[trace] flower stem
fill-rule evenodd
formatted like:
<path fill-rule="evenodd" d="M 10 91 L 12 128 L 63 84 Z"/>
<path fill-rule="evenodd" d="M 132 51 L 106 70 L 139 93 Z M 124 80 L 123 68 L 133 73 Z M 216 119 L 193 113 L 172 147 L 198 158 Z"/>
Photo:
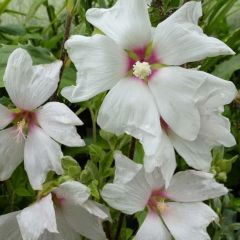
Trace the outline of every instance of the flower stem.
<path fill-rule="evenodd" d="M 90 107 L 89 109 L 91 117 L 92 123 L 92 130 L 93 142 L 95 143 L 97 139 L 97 132 L 96 119 L 93 109 Z"/>
<path fill-rule="evenodd" d="M 68 39 L 70 35 L 71 25 L 73 17 L 74 7 L 73 2 L 70 0 L 68 0 L 67 3 L 66 10 L 67 8 L 67 17 L 65 23 L 64 39 L 63 40 L 60 53 L 60 59 L 63 63 L 62 68 L 61 66 L 59 78 L 61 80 L 64 70 L 66 62 L 67 62 L 67 53 L 64 47 L 65 43 Z M 52 101 L 57 99 L 57 95 L 60 82 L 60 80 L 58 86 L 58 87 L 54 94 L 51 99 Z"/>
<path fill-rule="evenodd" d="M 114 240 L 118 240 L 120 236 L 121 230 L 124 222 L 125 214 L 121 213 L 119 217 L 118 222 L 117 228 Z M 133 137 L 132 136 L 131 140 L 129 152 L 128 157 L 133 160 L 134 156 L 136 143 L 136 139 Z"/>

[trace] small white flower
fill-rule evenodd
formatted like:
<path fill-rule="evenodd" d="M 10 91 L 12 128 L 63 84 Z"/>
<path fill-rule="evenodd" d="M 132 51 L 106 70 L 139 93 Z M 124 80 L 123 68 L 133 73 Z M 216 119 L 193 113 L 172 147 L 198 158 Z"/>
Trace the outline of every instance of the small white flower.
<path fill-rule="evenodd" d="M 5 180 L 9 178 L 17 166 L 24 160 L 25 167 L 31 184 L 34 189 L 41 189 L 41 186 L 50 170 L 54 171 L 58 174 L 62 174 L 63 170 L 61 164 L 62 152 L 59 144 L 54 141 L 55 140 L 60 143 L 69 146 L 83 146 L 84 142 L 78 134 L 75 126 L 83 124 L 81 120 L 64 104 L 56 102 L 49 102 L 39 108 L 38 107 L 48 100 L 57 88 L 59 80 L 59 73 L 63 62 L 59 61 L 49 64 L 33 66 L 31 56 L 24 50 L 20 48 L 14 51 L 9 57 L 4 77 L 4 81 L 5 87 L 13 103 L 16 105 L 17 109 L 13 110 L 9 110 L 0 103 L 0 113 L 1 117 L 0 122 L 0 132 L 0 180 Z M 5 129 L 11 122 L 14 125 Z"/>
<path fill-rule="evenodd" d="M 133 214 L 137 212 L 142 211 L 147 207 L 148 211 L 147 216 L 134 239 L 137 240 L 172 240 L 171 234 L 177 240 L 209 239 L 206 229 L 211 222 L 217 219 L 216 213 L 207 205 L 201 202 L 209 199 L 218 197 L 227 193 L 227 189 L 223 185 L 216 182 L 211 174 L 203 172 L 191 170 L 179 172 L 173 176 L 168 187 L 166 187 L 160 170 L 156 169 L 151 173 L 147 173 L 141 165 L 135 163 L 118 152 L 115 155 L 116 170 L 113 184 L 106 184 L 101 193 L 102 197 L 110 206 L 127 214 Z"/>
<path fill-rule="evenodd" d="M 200 116 L 199 111 L 195 104 L 195 97 L 198 89 L 204 81 L 197 71 L 190 70 L 176 66 L 214 56 L 234 53 L 231 49 L 218 39 L 206 36 L 197 24 L 199 19 L 202 15 L 201 3 L 192 1 L 185 4 L 167 19 L 159 24 L 153 32 L 148 13 L 148 7 L 145 0 L 118 0 L 111 9 L 98 9 L 94 8 L 87 11 L 86 17 L 89 22 L 102 31 L 105 35 L 97 34 L 91 37 L 73 35 L 66 43 L 65 46 L 71 59 L 77 68 L 77 81 L 76 86 L 70 86 L 63 89 L 62 95 L 72 102 L 84 101 L 106 90 L 110 90 L 106 96 L 100 109 L 97 121 L 101 128 L 119 135 L 126 133 L 138 138 L 143 145 L 145 154 L 150 155 L 155 153 L 161 140 L 161 128 L 159 122 L 160 117 L 164 119 L 175 133 L 182 138 L 191 141 L 195 140 L 199 133 L 200 125 Z"/>
<path fill-rule="evenodd" d="M 47 195 L 32 205 L 20 211 L 0 216 L 0 230 L 1 234 L 0 239 L 9 240 L 76 240 L 80 239 L 80 235 L 92 240 L 105 240 L 106 237 L 102 227 L 102 221 L 109 219 L 109 214 L 107 208 L 89 199 L 90 191 L 85 185 L 75 181 L 70 181 L 62 184 Z"/>

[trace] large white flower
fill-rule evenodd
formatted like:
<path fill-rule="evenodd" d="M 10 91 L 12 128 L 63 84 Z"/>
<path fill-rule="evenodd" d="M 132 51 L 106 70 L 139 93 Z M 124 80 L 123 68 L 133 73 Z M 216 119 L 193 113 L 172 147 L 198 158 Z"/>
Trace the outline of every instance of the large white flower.
<path fill-rule="evenodd" d="M 45 179 L 48 171 L 52 170 L 59 174 L 63 173 L 61 162 L 62 152 L 59 144 L 53 140 L 68 146 L 83 146 L 84 142 L 78 134 L 75 125 L 82 125 L 82 121 L 64 104 L 56 102 L 50 102 L 39 108 L 40 105 L 47 101 L 50 96 L 56 91 L 59 80 L 59 74 L 62 63 L 61 61 L 56 61 L 50 64 L 40 65 L 33 66 L 31 56 L 24 50 L 20 48 L 14 51 L 9 57 L 4 77 L 4 83 L 10 98 L 17 108 L 10 110 L 0 104 L 0 113 L 1 117 L 0 122 L 0 132 L 0 180 L 5 180 L 9 178 L 17 166 L 24 160 L 25 168 L 27 172 L 30 182 L 34 189 L 41 189 L 41 186 Z M 5 129 L 3 129 L 11 123 L 14 125 Z"/>
<path fill-rule="evenodd" d="M 152 173 L 145 172 L 144 168 L 139 164 L 135 163 L 118 152 L 115 155 L 116 170 L 113 184 L 106 184 L 101 193 L 102 197 L 110 206 L 127 214 L 133 214 L 143 210 L 146 206 L 148 210 L 147 216 L 134 239 L 139 240 L 172 240 L 171 234 L 177 240 L 194 240 L 192 239 L 203 240 L 210 239 L 205 229 L 212 221 L 217 219 L 216 213 L 208 206 L 201 202 L 209 199 L 218 197 L 227 193 L 227 189 L 223 185 L 216 182 L 211 174 L 203 172 L 191 170 L 179 172 L 173 176 L 168 187 L 166 187 L 161 173 L 159 169 L 155 169 Z"/>
<path fill-rule="evenodd" d="M 98 117 L 98 124 L 105 130 L 118 134 L 127 133 L 139 139 L 143 145 L 146 155 L 154 154 L 159 144 L 161 128 L 159 122 L 161 116 L 179 137 L 188 140 L 195 140 L 200 130 L 200 116 L 199 111 L 195 105 L 195 94 L 204 81 L 197 71 L 188 70 L 177 66 L 188 62 L 197 61 L 207 57 L 234 53 L 230 48 L 216 38 L 206 36 L 197 25 L 199 18 L 202 14 L 201 2 L 188 2 L 167 19 L 159 24 L 156 29 L 152 29 L 145 0 L 119 0 L 111 9 L 89 9 L 86 15 L 89 22 L 102 31 L 105 35 L 97 34 L 91 37 L 73 36 L 66 42 L 65 46 L 71 59 L 77 68 L 77 85 L 64 88 L 61 94 L 72 102 L 85 101 L 99 93 L 110 89 L 100 109 Z"/>
<path fill-rule="evenodd" d="M 32 205 L 20 211 L 0 216 L 0 233 L 1 231 L 0 240 L 11 240 L 80 240 L 80 235 L 92 240 L 105 240 L 106 237 L 102 227 L 102 222 L 110 217 L 107 208 L 89 199 L 90 191 L 85 185 L 75 181 L 70 181 L 62 184 L 47 195 Z"/>
<path fill-rule="evenodd" d="M 237 91 L 233 83 L 228 81 L 223 81 L 223 80 L 206 73 L 200 71 L 196 71 L 195 75 L 205 80 L 204 84 L 198 89 L 196 105 L 200 113 L 200 130 L 196 140 L 190 141 L 180 137 L 168 124 L 163 118 L 160 119 L 162 130 L 163 128 L 161 142 L 155 156 L 146 156 L 144 163 L 147 171 L 152 171 L 155 166 L 160 167 L 164 178 L 168 184 L 173 174 L 176 167 L 176 162 L 174 148 L 186 161 L 193 168 L 200 170 L 209 171 L 212 159 L 211 150 L 214 147 L 221 145 L 228 147 L 230 147 L 236 144 L 234 137 L 230 131 L 230 123 L 228 119 L 221 115 L 223 111 L 223 105 L 228 104 L 233 100 L 237 93 Z"/>

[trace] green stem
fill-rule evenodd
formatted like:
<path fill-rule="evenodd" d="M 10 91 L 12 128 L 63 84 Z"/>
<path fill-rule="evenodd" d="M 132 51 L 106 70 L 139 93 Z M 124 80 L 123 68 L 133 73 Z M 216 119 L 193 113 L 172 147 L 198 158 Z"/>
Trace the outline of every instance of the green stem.
<path fill-rule="evenodd" d="M 96 121 L 96 117 L 93 110 L 91 109 L 93 108 L 89 108 L 90 113 L 92 122 L 92 130 L 93 142 L 95 143 L 97 139 L 97 130 Z"/>
<path fill-rule="evenodd" d="M 71 2 L 71 0 L 69 0 L 67 6 L 67 16 L 65 24 L 64 40 L 63 40 L 60 53 L 60 59 L 63 63 L 62 68 L 61 66 L 60 72 L 59 79 L 61 79 L 64 71 L 65 65 L 67 61 L 67 53 L 64 47 L 65 43 L 68 39 L 70 35 L 71 25 L 73 17 L 74 7 L 70 4 Z M 59 85 L 58 83 L 58 87 L 51 99 L 52 101 L 57 99 L 57 96 Z M 60 84 L 60 81 L 59 82 Z"/>

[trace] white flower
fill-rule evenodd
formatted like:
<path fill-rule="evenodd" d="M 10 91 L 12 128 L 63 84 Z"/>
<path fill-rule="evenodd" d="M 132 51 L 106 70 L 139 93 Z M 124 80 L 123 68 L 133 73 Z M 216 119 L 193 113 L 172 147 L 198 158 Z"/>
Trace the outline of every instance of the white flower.
<path fill-rule="evenodd" d="M 116 153 L 115 156 L 116 169 L 114 182 L 111 184 L 106 184 L 101 193 L 102 197 L 110 206 L 127 214 L 132 214 L 144 210 L 145 206 L 149 210 L 146 218 L 135 237 L 134 240 L 172 240 L 171 235 L 177 240 L 191 240 L 195 239 L 202 240 L 210 239 L 205 229 L 212 221 L 217 219 L 216 213 L 208 206 L 201 202 L 209 199 L 218 197 L 227 193 L 227 189 L 223 185 L 216 182 L 211 174 L 203 172 L 191 170 L 179 172 L 173 176 L 168 187 L 166 189 L 161 172 L 157 169 L 151 173 L 147 173 L 141 165 L 135 163 L 120 153 Z"/>
<path fill-rule="evenodd" d="M 218 39 L 206 36 L 197 25 L 199 18 L 202 14 L 201 2 L 188 2 L 167 19 L 159 24 L 156 29 L 152 29 L 145 0 L 118 0 L 111 9 L 89 9 L 86 15 L 89 22 L 102 31 L 105 35 L 97 34 L 91 37 L 73 36 L 66 42 L 65 46 L 71 59 L 77 68 L 77 85 L 63 88 L 62 95 L 72 102 L 84 101 L 102 92 L 110 89 L 101 106 L 98 117 L 98 123 L 104 130 L 119 134 L 127 133 L 139 139 L 143 145 L 146 155 L 153 155 L 159 146 L 161 129 L 159 123 L 162 116 L 174 132 L 184 139 L 192 141 L 197 137 L 200 127 L 200 116 L 199 111 L 195 104 L 195 96 L 198 89 L 204 82 L 198 71 L 189 70 L 176 66 L 189 62 L 197 61 L 207 57 L 211 57 L 223 54 L 235 54 L 231 49 Z"/>
<path fill-rule="evenodd" d="M 38 107 L 49 99 L 52 94 L 56 91 L 59 80 L 59 72 L 62 65 L 62 61 L 56 61 L 50 64 L 40 65 L 33 66 L 31 56 L 24 50 L 20 48 L 14 51 L 9 57 L 4 77 L 4 84 L 11 99 L 18 109 L 10 110 L 0 104 L 0 113 L 1 117 L 0 124 L 0 129 L 4 129 L 0 131 L 0 180 L 5 180 L 9 178 L 17 166 L 24 160 L 25 167 L 31 184 L 34 189 L 41 189 L 41 186 L 50 170 L 54 171 L 58 174 L 63 174 L 61 163 L 62 152 L 59 144 L 54 141 L 55 140 L 60 143 L 69 146 L 83 146 L 84 142 L 78 134 L 75 125 L 82 125 L 81 121 L 66 105 L 56 102 L 50 102 L 39 108 Z M 13 122 L 13 126 L 5 129 L 11 122 Z"/>
<path fill-rule="evenodd" d="M 75 181 L 70 181 L 62 184 L 46 196 L 30 206 L 20 211 L 0 216 L 0 230 L 1 234 L 0 239 L 9 240 L 80 240 L 80 235 L 92 240 L 105 240 L 106 237 L 102 227 L 102 221 L 109 219 L 109 214 L 107 208 L 89 199 L 90 191 L 85 185 Z"/>
<path fill-rule="evenodd" d="M 200 113 L 200 130 L 196 140 L 190 141 L 182 138 L 170 128 L 167 122 L 161 117 L 162 135 L 161 141 L 159 147 L 155 155 L 151 156 L 146 156 L 144 163 L 147 171 L 153 171 L 154 167 L 160 167 L 164 178 L 167 184 L 168 184 L 176 168 L 176 162 L 174 148 L 186 161 L 193 168 L 200 170 L 209 171 L 211 166 L 212 157 L 211 152 L 212 148 L 221 145 L 228 147 L 234 146 L 236 142 L 230 131 L 230 123 L 228 119 L 221 115 L 223 111 L 223 105 L 228 104 L 233 100 L 236 95 L 237 91 L 232 82 L 223 80 L 206 73 L 199 71 L 195 74 L 204 79 L 206 79 L 203 85 L 199 89 L 196 96 L 196 105 Z"/>

